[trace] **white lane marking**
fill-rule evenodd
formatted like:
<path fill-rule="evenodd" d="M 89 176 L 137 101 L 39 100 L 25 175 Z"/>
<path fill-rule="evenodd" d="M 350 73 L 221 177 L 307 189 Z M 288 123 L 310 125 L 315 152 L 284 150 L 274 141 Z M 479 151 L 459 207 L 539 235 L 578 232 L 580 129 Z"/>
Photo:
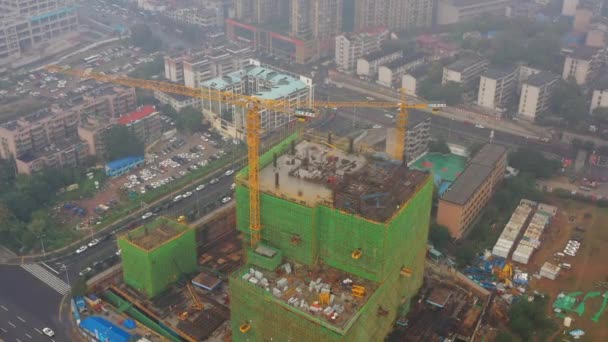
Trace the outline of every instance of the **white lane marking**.
<path fill-rule="evenodd" d="M 12 326 L 13 328 L 17 328 L 16 327 L 12 322 L 8 321 L 8 324 Z"/>
<path fill-rule="evenodd" d="M 0 307 L 6 311 L 8 311 L 8 310 L 5 306 L 1 305 L 0 306 Z"/>
<path fill-rule="evenodd" d="M 34 328 L 34 330 L 38 333 L 42 335 L 43 334 L 42 331 L 38 330 L 40 329 Z"/>
<path fill-rule="evenodd" d="M 59 274 L 59 272 L 47 264 L 43 262 L 42 261 L 42 265 L 43 265 L 50 270 L 56 274 Z"/>
<path fill-rule="evenodd" d="M 70 291 L 70 286 L 62 280 L 50 272 L 45 268 L 37 264 L 26 264 L 21 266 L 22 268 L 55 290 L 59 293 L 63 295 Z"/>
<path fill-rule="evenodd" d="M 17 316 L 18 319 L 24 323 L 26 322 L 24 319 L 19 316 Z"/>
<path fill-rule="evenodd" d="M 0 328 L 1 331 L 5 333 L 8 331 L 3 328 Z"/>
<path fill-rule="evenodd" d="M 30 334 L 25 333 L 25 336 L 29 338 L 30 339 L 32 339 L 32 336 L 28 335 Z"/>
<path fill-rule="evenodd" d="M 22 342 L 20 339 L 16 338 L 16 341 L 18 342 Z"/>

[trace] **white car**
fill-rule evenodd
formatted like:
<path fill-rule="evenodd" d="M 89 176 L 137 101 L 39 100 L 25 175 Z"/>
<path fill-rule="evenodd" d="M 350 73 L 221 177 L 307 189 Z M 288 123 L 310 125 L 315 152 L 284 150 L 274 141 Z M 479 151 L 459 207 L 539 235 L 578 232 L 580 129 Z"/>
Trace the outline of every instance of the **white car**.
<path fill-rule="evenodd" d="M 49 337 L 53 337 L 55 334 L 53 330 L 47 327 L 46 327 L 42 329 L 42 331 L 45 335 Z"/>
<path fill-rule="evenodd" d="M 232 175 L 234 172 L 234 170 L 229 170 L 225 172 L 225 175 L 228 176 Z"/>
<path fill-rule="evenodd" d="M 79 272 L 79 276 L 83 277 L 84 276 L 92 271 L 91 267 L 88 267 L 84 269 Z"/>
<path fill-rule="evenodd" d="M 219 179 L 215 178 L 213 179 L 208 183 L 212 184 L 215 184 L 219 182 Z"/>
<path fill-rule="evenodd" d="M 78 254 L 79 254 L 87 250 L 88 246 L 87 248 L 87 245 L 84 245 L 80 247 L 76 250 L 77 255 Z"/>
<path fill-rule="evenodd" d="M 173 200 L 173 202 L 178 202 L 183 199 L 182 195 L 177 195 Z"/>
<path fill-rule="evenodd" d="M 230 200 L 231 202 L 231 197 L 226 197 L 222 199 L 222 203 L 224 203 L 224 204 L 229 202 Z"/>
<path fill-rule="evenodd" d="M 182 195 L 183 198 L 187 198 L 191 196 L 192 194 L 192 192 L 190 191 L 187 192 Z"/>
<path fill-rule="evenodd" d="M 99 240 L 97 239 L 92 239 L 94 240 L 90 240 L 92 241 L 88 243 L 88 247 L 93 247 L 99 243 Z"/>
<path fill-rule="evenodd" d="M 142 220 L 145 220 L 151 217 L 152 217 L 153 213 L 152 212 L 148 212 L 143 215 L 142 216 Z"/>
<path fill-rule="evenodd" d="M 203 185 L 205 184 L 200 184 L 202 185 L 197 186 L 195 190 L 198 191 L 199 191 L 203 190 L 205 186 Z"/>
<path fill-rule="evenodd" d="M 377 129 L 382 128 L 382 125 L 374 124 L 372 127 L 372 128 Z"/>
<path fill-rule="evenodd" d="M 121 254 L 121 249 L 118 249 L 115 253 L 115 255 L 120 256 Z"/>
<path fill-rule="evenodd" d="M 476 124 L 475 127 L 480 129 L 484 129 L 486 127 L 480 124 Z"/>

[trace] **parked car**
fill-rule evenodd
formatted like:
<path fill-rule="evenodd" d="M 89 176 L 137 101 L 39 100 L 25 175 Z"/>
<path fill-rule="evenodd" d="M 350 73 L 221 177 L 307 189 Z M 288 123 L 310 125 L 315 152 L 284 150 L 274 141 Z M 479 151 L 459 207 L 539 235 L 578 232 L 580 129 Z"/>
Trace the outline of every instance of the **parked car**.
<path fill-rule="evenodd" d="M 95 238 L 96 239 L 91 240 L 88 244 L 88 247 L 93 247 L 97 245 L 100 241 L 99 240 Z"/>
<path fill-rule="evenodd" d="M 77 255 L 78 254 L 82 253 L 87 250 L 88 246 L 87 248 L 87 245 L 82 245 L 84 246 L 80 246 L 76 251 Z"/>
<path fill-rule="evenodd" d="M 226 197 L 222 199 L 222 203 L 224 203 L 224 204 L 229 202 L 230 200 L 231 202 L 231 197 Z"/>
<path fill-rule="evenodd" d="M 47 336 L 49 337 L 53 337 L 55 334 L 53 330 L 47 327 L 46 327 L 42 329 L 43 333 Z"/>
<path fill-rule="evenodd" d="M 92 268 L 90 267 L 88 267 L 84 269 L 79 272 L 79 276 L 83 277 L 84 276 L 91 272 L 92 270 Z"/>
<path fill-rule="evenodd" d="M 219 182 L 219 179 L 215 178 L 213 179 L 208 183 L 212 184 L 215 184 Z"/>
<path fill-rule="evenodd" d="M 234 170 L 227 170 L 225 173 L 226 176 L 229 176 L 233 174 L 234 172 Z"/>
<path fill-rule="evenodd" d="M 195 190 L 198 191 L 200 191 L 204 189 L 204 184 L 200 184 L 202 185 L 197 186 Z"/>
<path fill-rule="evenodd" d="M 173 202 L 178 202 L 183 199 L 182 195 L 176 195 L 178 196 L 174 197 Z"/>
<path fill-rule="evenodd" d="M 151 212 L 147 212 L 143 215 L 142 216 L 142 220 L 145 220 L 153 216 L 153 213 Z"/>

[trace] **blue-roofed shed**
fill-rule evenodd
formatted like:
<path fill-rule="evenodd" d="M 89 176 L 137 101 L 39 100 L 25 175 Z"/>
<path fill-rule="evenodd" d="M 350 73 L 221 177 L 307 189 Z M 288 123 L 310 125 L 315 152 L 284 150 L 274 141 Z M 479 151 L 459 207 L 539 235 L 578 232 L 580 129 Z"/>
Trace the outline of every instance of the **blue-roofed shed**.
<path fill-rule="evenodd" d="M 117 177 L 126 173 L 143 164 L 145 160 L 143 156 L 130 156 L 132 157 L 127 157 L 109 162 L 105 165 L 106 174 L 110 177 Z"/>
<path fill-rule="evenodd" d="M 90 316 L 81 321 L 80 328 L 89 335 L 95 338 L 99 341 L 116 342 L 129 342 L 133 336 L 115 324 L 101 317 L 95 316 Z"/>

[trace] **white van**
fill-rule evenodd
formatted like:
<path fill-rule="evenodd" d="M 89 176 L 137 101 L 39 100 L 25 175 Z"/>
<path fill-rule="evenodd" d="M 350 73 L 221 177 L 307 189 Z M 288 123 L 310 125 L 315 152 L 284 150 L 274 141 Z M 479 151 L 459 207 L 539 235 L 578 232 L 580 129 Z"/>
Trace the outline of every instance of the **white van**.
<path fill-rule="evenodd" d="M 557 252 L 553 255 L 556 257 L 561 258 L 565 257 L 565 254 L 561 252 Z"/>
<path fill-rule="evenodd" d="M 571 264 L 567 263 L 560 263 L 559 266 L 560 268 L 568 270 L 571 269 Z"/>

